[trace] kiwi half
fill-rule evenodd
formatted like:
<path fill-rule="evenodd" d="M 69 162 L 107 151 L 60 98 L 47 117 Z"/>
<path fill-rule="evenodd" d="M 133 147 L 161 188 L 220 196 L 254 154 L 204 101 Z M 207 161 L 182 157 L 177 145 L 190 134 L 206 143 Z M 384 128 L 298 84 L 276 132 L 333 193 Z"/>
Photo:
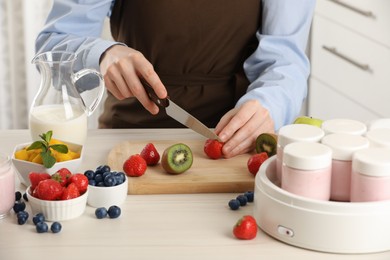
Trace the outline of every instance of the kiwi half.
<path fill-rule="evenodd" d="M 193 155 L 191 149 L 186 145 L 182 143 L 178 143 L 170 146 L 164 150 L 163 154 L 161 158 L 161 164 L 163 168 L 167 173 L 174 174 L 180 174 L 188 170 L 192 166 L 193 160 Z"/>
<path fill-rule="evenodd" d="M 258 153 L 265 152 L 269 155 L 267 156 L 270 157 L 276 154 L 277 150 L 277 135 L 273 133 L 263 133 L 259 135 L 256 140 L 256 152 Z"/>

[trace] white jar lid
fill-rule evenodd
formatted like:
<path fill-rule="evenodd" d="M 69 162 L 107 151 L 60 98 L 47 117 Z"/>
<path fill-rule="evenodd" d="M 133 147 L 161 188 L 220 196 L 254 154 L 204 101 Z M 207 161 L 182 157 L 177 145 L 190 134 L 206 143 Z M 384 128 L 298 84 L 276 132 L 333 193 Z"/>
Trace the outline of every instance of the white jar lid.
<path fill-rule="evenodd" d="M 385 128 L 390 129 L 390 118 L 378 118 L 380 119 L 375 119 L 369 122 L 368 125 L 368 129 L 371 130 L 381 128 Z"/>
<path fill-rule="evenodd" d="M 332 151 L 329 147 L 325 145 L 320 143 L 310 142 L 295 142 L 285 146 L 283 152 L 283 162 L 286 166 L 291 167 L 296 169 L 307 170 L 312 170 L 323 169 L 330 166 L 332 161 Z"/>
<path fill-rule="evenodd" d="M 366 136 L 370 143 L 370 146 L 377 147 L 386 147 L 390 148 L 390 127 L 389 129 L 383 128 L 379 128 L 377 129 L 373 129 L 367 132 L 366 135 Z"/>
<path fill-rule="evenodd" d="M 353 171 L 366 175 L 371 176 L 381 177 L 386 176 L 390 176 L 390 148 L 367 148 L 358 151 L 354 154 L 352 162 L 352 167 Z"/>
<path fill-rule="evenodd" d="M 367 130 L 367 126 L 363 123 L 359 121 L 350 119 L 333 119 L 329 120 L 325 120 L 322 124 L 322 128 L 325 132 L 325 134 L 338 133 L 345 133 L 350 134 L 361 135 L 365 134 Z"/>
<path fill-rule="evenodd" d="M 278 132 L 278 143 L 281 147 L 285 147 L 288 144 L 295 142 L 299 142 L 303 141 L 308 142 L 319 142 L 323 137 L 325 133 L 324 132 L 321 128 L 316 126 L 305 124 L 289 124 L 291 125 L 286 125 L 280 128 Z"/>
<path fill-rule="evenodd" d="M 359 150 L 369 147 L 369 143 L 368 139 L 362 136 L 342 133 L 337 133 L 335 134 L 330 134 L 325 136 L 321 141 L 322 144 L 326 145 L 332 149 L 332 158 L 338 160 L 351 161 L 354 153 Z"/>

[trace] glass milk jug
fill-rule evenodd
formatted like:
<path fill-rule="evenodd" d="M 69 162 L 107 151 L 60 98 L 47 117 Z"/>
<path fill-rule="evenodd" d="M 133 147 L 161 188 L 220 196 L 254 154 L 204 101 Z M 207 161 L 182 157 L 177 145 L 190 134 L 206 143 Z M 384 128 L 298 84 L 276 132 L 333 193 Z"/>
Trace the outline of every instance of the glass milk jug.
<path fill-rule="evenodd" d="M 103 79 L 100 73 L 92 69 L 83 69 L 73 74 L 73 64 L 77 57 L 76 53 L 61 51 L 54 51 L 39 54 L 32 59 L 32 63 L 37 65 L 41 78 L 40 86 L 30 109 L 29 121 L 29 125 L 31 136 L 34 141 L 40 140 L 40 135 L 49 131 L 53 131 L 53 138 L 72 143 L 83 145 L 86 141 L 88 125 L 87 118 L 94 112 L 101 100 L 104 92 L 104 86 Z M 77 90 L 75 84 L 80 79 L 89 74 L 94 74 L 98 79 L 98 91 L 97 96 L 92 101 L 90 106 L 86 106 L 84 101 Z"/>

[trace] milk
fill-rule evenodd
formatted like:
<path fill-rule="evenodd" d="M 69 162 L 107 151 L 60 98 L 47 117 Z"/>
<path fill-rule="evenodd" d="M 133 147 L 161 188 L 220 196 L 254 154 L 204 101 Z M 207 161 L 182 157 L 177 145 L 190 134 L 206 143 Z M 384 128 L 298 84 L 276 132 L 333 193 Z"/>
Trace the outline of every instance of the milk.
<path fill-rule="evenodd" d="M 53 138 L 56 139 L 73 143 L 82 145 L 85 143 L 87 135 L 87 116 L 85 112 L 79 108 L 69 105 L 68 106 L 64 105 L 46 105 L 35 107 L 31 110 L 29 124 L 31 136 L 34 141 L 41 140 L 40 135 L 51 130 L 53 131 Z"/>
<path fill-rule="evenodd" d="M 11 161 L 9 157 L 3 154 L 0 154 L 0 219 L 4 218 L 10 211 L 12 209 L 15 202 L 15 176 L 11 165 Z"/>

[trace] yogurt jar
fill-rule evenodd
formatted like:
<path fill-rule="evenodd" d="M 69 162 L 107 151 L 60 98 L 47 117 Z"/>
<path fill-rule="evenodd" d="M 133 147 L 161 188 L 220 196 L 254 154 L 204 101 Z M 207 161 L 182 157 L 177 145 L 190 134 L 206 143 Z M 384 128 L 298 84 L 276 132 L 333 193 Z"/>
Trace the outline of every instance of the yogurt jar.
<path fill-rule="evenodd" d="M 352 164 L 351 187 L 351 202 L 366 202 L 375 201 L 390 200 L 390 148 L 374 148 L 370 147 L 356 152 L 353 157 Z"/>
<path fill-rule="evenodd" d="M 322 126 L 321 126 L 327 136 L 327 134 L 338 133 L 342 133 L 358 135 L 363 135 L 365 134 L 367 130 L 367 125 L 359 121 L 350 119 L 332 119 L 328 120 L 325 120 L 322 124 Z"/>
<path fill-rule="evenodd" d="M 351 183 L 352 163 L 352 159 L 355 152 L 369 147 L 369 141 L 364 137 L 359 135 L 345 134 L 341 133 L 339 134 L 334 134 L 326 135 L 321 141 L 321 143 L 331 148 L 332 152 L 332 167 L 331 188 L 331 192 L 330 199 L 336 201 L 350 201 L 350 189 Z"/>
<path fill-rule="evenodd" d="M 365 135 L 370 143 L 370 147 L 383 147 L 390 148 L 390 128 L 378 128 L 370 130 Z"/>
<path fill-rule="evenodd" d="M 324 136 L 324 131 L 319 127 L 311 125 L 305 124 L 291 124 L 282 127 L 279 129 L 278 134 L 277 152 L 276 159 L 276 174 L 279 181 L 281 181 L 281 177 L 283 157 L 283 151 L 285 146 L 294 142 L 319 142 Z"/>
<path fill-rule="evenodd" d="M 4 154 L 0 153 L 0 219 L 6 217 L 12 208 L 15 202 L 15 177 L 10 157 Z"/>
<path fill-rule="evenodd" d="M 286 145 L 284 149 L 282 172 L 282 177 L 281 188 L 294 194 L 314 199 L 323 200 L 329 200 L 330 198 L 331 187 L 332 151 L 329 147 L 321 143 L 307 142 L 296 142 Z"/>

